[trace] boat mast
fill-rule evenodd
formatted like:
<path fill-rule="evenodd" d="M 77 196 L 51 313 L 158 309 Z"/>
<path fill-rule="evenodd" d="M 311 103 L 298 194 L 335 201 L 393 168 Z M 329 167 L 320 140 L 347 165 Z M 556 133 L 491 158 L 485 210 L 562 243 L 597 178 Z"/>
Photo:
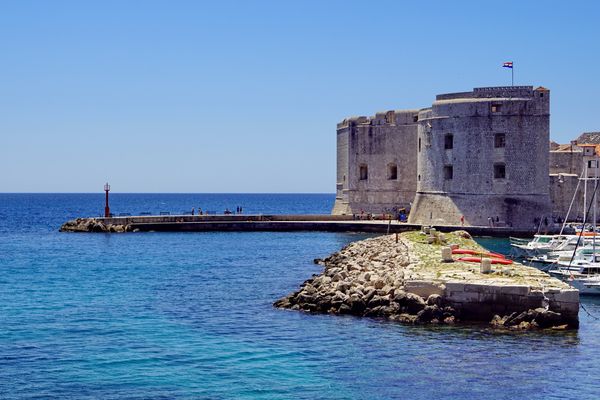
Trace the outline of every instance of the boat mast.
<path fill-rule="evenodd" d="M 585 168 L 584 166 L 585 173 L 584 180 L 584 186 L 583 205 L 583 215 L 585 216 L 587 208 L 587 189 L 588 169 L 588 162 L 587 162 L 584 157 Z M 585 232 L 585 220 L 582 227 L 582 233 Z"/>
<path fill-rule="evenodd" d="M 597 200 L 596 195 L 598 184 L 598 157 L 596 153 L 594 153 L 594 168 L 595 166 L 594 190 L 593 203 L 594 201 L 593 215 L 592 234 L 593 232 L 592 241 L 592 262 L 595 263 L 596 261 L 596 255 L 595 251 L 596 243 L 596 232 L 597 210 Z M 588 275 L 590 271 L 588 268 Z"/>
<path fill-rule="evenodd" d="M 580 175 L 573 195 L 566 215 L 565 217 L 558 236 L 562 236 L 565 227 L 567 223 L 576 197 L 580 186 L 581 181 L 584 175 L 584 171 L 582 170 Z"/>

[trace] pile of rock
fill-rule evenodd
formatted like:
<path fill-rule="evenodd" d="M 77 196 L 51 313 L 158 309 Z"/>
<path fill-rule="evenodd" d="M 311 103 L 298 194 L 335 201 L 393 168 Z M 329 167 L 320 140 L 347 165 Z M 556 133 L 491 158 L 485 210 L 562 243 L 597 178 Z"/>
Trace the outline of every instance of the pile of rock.
<path fill-rule="evenodd" d="M 578 292 L 564 283 L 552 278 L 536 269 L 517 264 L 482 273 L 479 265 L 441 256 L 451 243 L 476 250 L 484 250 L 463 231 L 441 236 L 437 231 L 427 232 L 407 232 L 399 236 L 389 235 L 352 243 L 327 258 L 314 261 L 324 266 L 324 271 L 303 283 L 299 290 L 275 302 L 274 307 L 318 313 L 345 314 L 369 317 L 380 317 L 408 323 L 452 324 L 461 321 L 490 323 L 494 327 L 517 329 L 546 328 L 559 326 L 573 328 L 578 326 Z"/>
<path fill-rule="evenodd" d="M 382 242 L 380 237 L 350 244 L 340 251 L 323 260 L 314 261 L 325 266 L 324 272 L 304 282 L 298 291 L 275 302 L 275 307 L 312 312 L 339 314 L 349 314 L 370 317 L 381 317 L 411 323 L 438 323 L 453 324 L 457 318 L 457 311 L 452 307 L 444 303 L 443 297 L 438 294 L 432 294 L 425 298 L 413 293 L 405 291 L 405 268 L 411 264 L 411 256 L 408 248 L 403 241 L 391 247 L 389 241 Z"/>
<path fill-rule="evenodd" d="M 131 227 L 129 225 L 113 224 L 106 224 L 103 222 L 94 218 L 77 218 L 77 219 L 68 221 L 62 225 L 59 231 L 64 232 L 126 232 L 131 231 Z"/>
<path fill-rule="evenodd" d="M 566 328 L 561 314 L 542 308 L 531 309 L 520 313 L 514 312 L 503 317 L 497 315 L 492 319 L 491 324 L 492 326 L 500 328 L 519 329 L 529 329 L 538 328 L 542 329 L 553 328 Z"/>

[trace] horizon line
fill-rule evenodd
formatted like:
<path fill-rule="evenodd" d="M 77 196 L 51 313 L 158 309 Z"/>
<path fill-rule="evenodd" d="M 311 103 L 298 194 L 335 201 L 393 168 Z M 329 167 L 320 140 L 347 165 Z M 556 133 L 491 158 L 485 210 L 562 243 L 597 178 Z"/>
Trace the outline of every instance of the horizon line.
<path fill-rule="evenodd" d="M 335 195 L 335 192 L 110 192 L 113 194 L 196 194 L 200 195 L 205 194 L 330 194 Z M 100 191 L 96 192 L 0 192 L 0 195 L 5 194 L 104 194 L 104 191 Z"/>

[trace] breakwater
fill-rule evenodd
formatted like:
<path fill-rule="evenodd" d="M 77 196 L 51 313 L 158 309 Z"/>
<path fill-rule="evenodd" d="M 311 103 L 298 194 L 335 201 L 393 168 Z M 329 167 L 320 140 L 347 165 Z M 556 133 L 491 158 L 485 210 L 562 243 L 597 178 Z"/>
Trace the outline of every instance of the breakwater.
<path fill-rule="evenodd" d="M 381 219 L 367 220 L 356 219 L 347 215 L 294 215 L 290 214 L 281 215 L 179 215 L 157 216 L 135 216 L 104 218 L 79 218 L 65 222 L 59 230 L 66 232 L 147 232 L 151 231 L 174 232 L 229 231 L 278 231 L 283 232 L 306 231 L 341 232 L 396 233 L 419 230 L 422 226 L 393 220 L 385 220 Z M 436 225 L 431 225 L 441 232 L 449 232 L 462 229 L 475 236 L 509 237 L 507 236 L 528 237 L 536 233 L 533 229 L 515 229 L 506 227 Z"/>
<path fill-rule="evenodd" d="M 389 235 L 353 243 L 323 260 L 315 260 L 324 266 L 324 271 L 304 282 L 299 290 L 275 302 L 276 307 L 311 312 L 385 318 L 411 324 L 419 323 L 452 324 L 462 321 L 484 322 L 496 327 L 515 329 L 548 328 L 578 328 L 579 292 L 568 285 L 534 268 L 515 263 L 493 267 L 490 271 L 480 271 L 480 263 L 463 262 L 457 257 L 442 260 L 441 251 L 449 246 L 480 252 L 486 251 L 472 240 L 467 232 L 461 231 L 444 235 L 434 231 L 429 232 L 407 232 L 397 237 Z"/>

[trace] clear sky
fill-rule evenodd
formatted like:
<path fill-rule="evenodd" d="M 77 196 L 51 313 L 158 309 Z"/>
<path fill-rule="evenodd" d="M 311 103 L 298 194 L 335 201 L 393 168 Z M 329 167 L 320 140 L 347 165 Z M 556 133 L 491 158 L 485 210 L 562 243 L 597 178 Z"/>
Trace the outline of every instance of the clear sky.
<path fill-rule="evenodd" d="M 551 90 L 551 138 L 564 144 L 584 131 L 600 131 L 599 26 L 600 2 L 554 1 L 328 1 L 53 1 L 3 0 L 0 4 L 0 192 L 99 192 L 107 179 L 115 192 L 335 192 L 335 123 L 351 115 L 370 115 L 379 110 L 428 107 L 438 93 L 469 90 L 476 86 L 510 85 L 510 70 L 501 68 L 503 61 L 515 62 L 515 84 L 545 86 Z"/>

